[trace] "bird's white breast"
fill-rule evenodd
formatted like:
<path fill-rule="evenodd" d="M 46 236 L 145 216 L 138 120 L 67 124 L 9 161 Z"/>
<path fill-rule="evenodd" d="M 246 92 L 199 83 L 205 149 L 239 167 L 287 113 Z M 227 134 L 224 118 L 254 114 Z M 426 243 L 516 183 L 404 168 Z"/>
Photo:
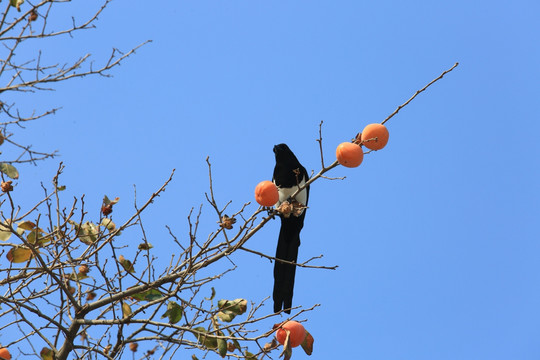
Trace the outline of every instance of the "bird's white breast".
<path fill-rule="evenodd" d="M 281 205 L 281 203 L 285 201 L 298 190 L 298 186 L 294 186 L 291 188 L 278 187 L 279 195 L 279 199 L 277 205 L 276 203 L 276 207 Z M 296 195 L 295 199 L 299 202 L 305 205 L 306 205 L 307 199 L 307 193 L 306 189 L 303 189 L 300 193 Z M 299 184 L 299 186 L 304 186 L 306 181 L 302 180 Z"/>

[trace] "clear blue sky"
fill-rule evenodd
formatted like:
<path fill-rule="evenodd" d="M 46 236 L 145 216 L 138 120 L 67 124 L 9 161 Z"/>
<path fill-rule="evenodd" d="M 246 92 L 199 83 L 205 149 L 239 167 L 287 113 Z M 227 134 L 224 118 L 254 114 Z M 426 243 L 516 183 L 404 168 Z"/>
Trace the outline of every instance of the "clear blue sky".
<path fill-rule="evenodd" d="M 40 181 L 49 182 L 61 160 L 65 163 L 66 207 L 71 197 L 86 194 L 87 209 L 96 219 L 103 194 L 121 197 L 113 216 L 119 224 L 133 211 L 133 184 L 137 184 L 137 197 L 141 202 L 160 186 L 174 168 L 178 169 L 174 181 L 143 218 L 157 255 L 166 261 L 171 250 L 166 224 L 180 237 L 187 235 L 186 217 L 191 207 L 204 203 L 208 180 L 205 158 L 209 155 L 213 165 L 216 196 L 221 205 L 232 199 L 232 210 L 253 199 L 253 187 L 261 180 L 270 179 L 274 164 L 272 145 L 286 141 L 308 171 L 319 171 L 318 126 L 322 119 L 325 157 L 332 162 L 336 145 L 349 139 L 369 123 L 379 122 L 424 85 L 457 62 L 459 66 L 389 121 L 390 141 L 384 150 L 368 155 L 359 169 L 336 168 L 329 176 L 347 176 L 343 181 L 322 180 L 313 184 L 300 251 L 300 261 L 323 254 L 317 265 L 340 265 L 337 271 L 298 269 L 294 305 L 322 304 L 310 314 L 306 326 L 316 339 L 313 359 L 412 359 L 419 360 L 538 359 L 540 355 L 540 217 L 539 164 L 540 34 L 538 1 L 456 1 L 448 2 L 426 1 L 221 1 L 113 2 L 97 23 L 99 28 L 52 42 L 43 50 L 45 59 L 61 62 L 89 51 L 99 65 L 114 46 L 125 51 L 148 39 L 153 40 L 113 72 L 114 78 L 87 78 L 60 85 L 56 92 L 32 94 L 19 103 L 30 108 L 64 107 L 55 117 L 32 124 L 17 134 L 40 150 L 58 149 L 62 156 L 36 167 L 21 167 L 22 201 L 29 204 L 41 197 Z M 257 303 L 272 293 L 272 264 L 253 255 L 237 254 L 233 258 L 238 268 L 215 285 L 220 298 L 244 297 Z M 279 226 L 275 220 L 247 244 L 251 248 L 273 255 Z M 206 203 L 200 236 L 214 230 L 216 218 Z M 296 351 L 293 359 L 307 359 L 301 351 Z M 65 15 L 82 5 L 74 4 Z M 269 302 L 262 312 L 272 310 Z"/>

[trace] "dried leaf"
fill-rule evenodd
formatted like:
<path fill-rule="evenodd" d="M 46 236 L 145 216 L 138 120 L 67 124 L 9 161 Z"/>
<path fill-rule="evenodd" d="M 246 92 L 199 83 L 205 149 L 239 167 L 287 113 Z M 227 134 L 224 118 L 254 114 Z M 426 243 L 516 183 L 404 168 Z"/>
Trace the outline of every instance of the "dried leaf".
<path fill-rule="evenodd" d="M 46 236 L 46 237 L 41 233 L 37 234 L 40 235 L 37 239 L 37 243 L 35 244 L 38 246 L 43 246 L 47 244 L 52 241 L 52 237 L 50 236 Z"/>
<path fill-rule="evenodd" d="M 226 358 L 225 357 L 227 353 L 227 344 L 226 340 L 222 339 L 217 339 L 218 352 L 222 358 Z"/>
<path fill-rule="evenodd" d="M 241 348 L 240 344 L 236 339 L 232 339 L 232 343 L 233 347 L 239 350 L 241 350 Z M 231 330 L 227 329 L 228 332 L 231 338 L 232 336 L 233 338 L 234 334 Z M 230 348 L 229 347 L 229 352 L 233 352 L 235 350 Z"/>
<path fill-rule="evenodd" d="M 277 338 L 272 338 L 272 340 L 270 343 L 266 343 L 263 348 L 264 353 L 265 352 L 269 352 L 274 349 L 277 348 L 279 344 L 278 343 L 276 339 Z"/>
<path fill-rule="evenodd" d="M 117 197 L 113 200 L 111 201 L 105 194 L 103 201 L 103 205 L 101 209 L 103 215 L 107 216 L 113 212 L 113 205 L 117 203 L 119 201 L 119 197 Z"/>
<path fill-rule="evenodd" d="M 103 202 L 105 206 L 112 205 L 110 206 L 114 205 L 119 202 L 120 198 L 118 197 L 111 201 L 105 194 L 104 197 Z"/>
<path fill-rule="evenodd" d="M 10 0 L 10 5 L 14 7 L 16 7 L 16 8 L 19 12 L 21 11 L 20 8 L 20 4 L 21 6 L 24 2 L 24 0 Z"/>
<path fill-rule="evenodd" d="M 107 218 L 103 218 L 100 224 L 101 225 L 103 226 L 111 232 L 115 230 L 116 230 L 116 226 L 114 222 L 111 219 Z"/>
<path fill-rule="evenodd" d="M 167 310 L 162 316 L 162 318 L 168 317 L 169 319 L 169 323 L 174 324 L 181 320 L 183 312 L 183 308 L 175 302 L 170 300 L 167 306 Z"/>
<path fill-rule="evenodd" d="M 24 221 L 17 223 L 18 228 L 25 230 L 32 230 L 36 228 L 36 224 L 30 221 Z"/>
<path fill-rule="evenodd" d="M 135 273 L 135 270 L 133 265 L 131 261 L 127 259 L 125 259 L 121 254 L 118 258 L 119 263 L 121 264 L 125 271 L 129 272 L 130 273 Z"/>
<path fill-rule="evenodd" d="M 125 318 L 132 314 L 132 311 L 130 306 L 125 302 L 123 302 L 122 305 L 122 309 L 123 317 Z"/>
<path fill-rule="evenodd" d="M 26 231 L 30 231 L 26 238 L 29 243 L 34 244 L 43 245 L 51 241 L 50 238 L 44 239 L 43 236 L 43 229 L 38 228 L 36 224 L 30 221 L 24 221 L 17 223 L 17 232 L 21 235 Z"/>
<path fill-rule="evenodd" d="M 148 242 L 146 242 L 139 244 L 138 247 L 139 250 L 149 250 L 154 247 L 153 246 L 152 244 Z"/>
<path fill-rule="evenodd" d="M 311 355 L 313 351 L 314 338 L 313 337 L 306 329 L 306 336 L 304 340 L 301 345 L 303 349 L 307 355 Z"/>
<path fill-rule="evenodd" d="M 213 336 L 207 334 L 207 330 L 205 328 L 201 327 L 194 327 L 196 328 L 192 329 L 196 331 L 195 335 L 200 343 L 210 349 L 216 349 L 217 347 L 217 339 Z"/>
<path fill-rule="evenodd" d="M 245 355 L 245 359 L 248 360 L 257 360 L 257 357 L 253 354 L 246 350 Z"/>
<path fill-rule="evenodd" d="M 235 317 L 237 315 L 232 312 L 227 310 L 223 311 L 221 311 L 217 313 L 218 318 L 225 322 L 231 322 Z"/>
<path fill-rule="evenodd" d="M 46 347 L 43 347 L 40 353 L 41 359 L 44 360 L 53 360 L 53 351 L 50 349 Z"/>
<path fill-rule="evenodd" d="M 50 238 L 46 239 L 44 239 L 42 235 L 44 235 L 38 230 L 34 230 L 29 233 L 27 237 L 27 241 L 32 244 L 35 244 L 42 245 L 46 243 L 50 242 Z"/>
<path fill-rule="evenodd" d="M 97 295 L 95 292 L 92 291 L 87 293 L 86 298 L 87 301 L 91 301 L 95 299 Z"/>
<path fill-rule="evenodd" d="M 10 238 L 12 233 L 11 232 L 8 228 L 7 222 L 3 222 L 1 226 L 0 224 L 0 239 L 1 241 L 5 241 L 9 239 Z"/>
<path fill-rule="evenodd" d="M 82 280 L 90 277 L 83 273 L 76 273 L 74 272 L 69 275 L 69 279 L 75 281 Z"/>
<path fill-rule="evenodd" d="M 219 311 L 217 315 L 222 321 L 226 322 L 230 322 L 234 319 L 236 315 L 240 315 L 244 313 L 247 309 L 247 300 L 243 299 L 236 299 L 231 301 L 229 300 L 222 300 L 218 301 L 218 305 L 221 310 Z"/>
<path fill-rule="evenodd" d="M 17 179 L 19 178 L 19 174 L 16 168 L 10 164 L 4 163 L 0 163 L 0 171 L 9 177 L 13 179 Z M 13 0 L 12 0 L 12 4 L 13 2 Z"/>
<path fill-rule="evenodd" d="M 79 239 L 85 244 L 89 245 L 96 241 L 99 233 L 99 227 L 91 222 L 87 222 L 82 225 L 78 226 L 79 234 Z"/>
<path fill-rule="evenodd" d="M 102 212 L 104 216 L 107 216 L 113 212 L 112 205 L 103 205 L 101 209 L 101 213 Z"/>
<path fill-rule="evenodd" d="M 22 263 L 27 261 L 32 258 L 33 254 L 31 250 L 27 248 L 23 247 L 14 247 L 8 251 L 7 256 L 6 256 L 8 260 L 9 261 L 13 263 Z"/>
<path fill-rule="evenodd" d="M 163 297 L 165 296 L 159 291 L 155 289 L 148 289 L 148 290 L 135 294 L 132 295 L 132 298 L 139 301 L 153 301 Z"/>
<path fill-rule="evenodd" d="M 292 354 L 292 348 L 290 345 L 290 331 L 286 329 L 284 329 L 286 333 L 286 337 L 284 342 L 283 345 L 283 349 L 280 355 L 278 356 L 284 356 L 284 360 L 288 360 L 291 358 Z M 281 324 L 275 324 L 274 327 L 275 328 Z"/>
<path fill-rule="evenodd" d="M 209 300 L 209 301 L 213 300 L 216 294 L 215 288 L 213 286 L 211 289 L 211 296 L 208 298 L 205 297 L 205 300 Z"/>
<path fill-rule="evenodd" d="M 246 299 L 238 298 L 240 299 L 230 300 L 219 300 L 218 302 L 218 306 L 222 311 L 224 310 L 228 310 L 236 314 L 236 315 L 240 315 L 244 313 L 247 309 L 247 301 Z"/>

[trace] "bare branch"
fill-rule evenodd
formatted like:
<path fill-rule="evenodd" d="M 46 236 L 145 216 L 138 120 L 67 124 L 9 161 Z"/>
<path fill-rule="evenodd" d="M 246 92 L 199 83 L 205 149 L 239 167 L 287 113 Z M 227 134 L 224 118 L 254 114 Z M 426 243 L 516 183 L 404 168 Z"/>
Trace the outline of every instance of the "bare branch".
<path fill-rule="evenodd" d="M 213 229 L 206 229 L 201 206 L 188 214 L 187 231 L 176 237 L 168 226 L 169 237 L 160 243 L 170 247 L 170 257 L 161 260 L 151 249 L 152 236 L 143 224 L 143 212 L 163 194 L 173 178 L 175 169 L 158 189 L 140 207 L 135 187 L 133 211 L 118 227 L 112 221 L 113 215 L 102 210 L 95 221 L 91 212 L 85 211 L 85 196 L 63 200 L 59 179 L 64 168 L 60 163 L 50 189 L 42 184 L 45 195 L 32 206 L 21 207 L 10 194 L 13 190 L 3 184 L 0 215 L 0 256 L 7 260 L 0 267 L 2 333 L 14 334 L 4 346 L 23 348 L 33 357 L 44 357 L 41 352 L 49 350 L 55 359 L 80 358 L 121 359 L 130 343 L 149 342 L 153 348 L 141 358 L 150 358 L 153 352 L 160 351 L 160 356 L 174 358 L 180 349 L 196 349 L 203 353 L 216 352 L 229 342 L 234 345 L 224 353 L 230 358 L 244 358 L 247 347 L 254 348 L 258 359 L 268 358 L 277 345 L 270 348 L 260 345 L 276 330 L 262 324 L 269 319 L 280 316 L 284 313 L 263 312 L 266 299 L 250 304 L 244 299 L 235 300 L 233 306 L 215 299 L 214 284 L 236 269 L 234 254 L 238 250 L 303 268 L 335 270 L 338 266 L 318 266 L 311 263 L 324 255 L 317 256 L 300 263 L 282 260 L 247 247 L 248 243 L 275 215 L 261 206 L 249 215 L 247 202 L 233 209 L 232 201 L 217 205 L 211 165 L 208 157 L 209 192 L 205 194 L 219 220 Z M 62 4 L 69 5 L 69 0 L 27 0 L 23 5 L 9 1 L 0 17 L 0 80 L 0 96 L 10 92 L 20 94 L 52 90 L 59 82 L 91 75 L 110 76 L 110 71 L 150 41 L 146 41 L 126 52 L 113 48 L 109 56 L 98 66 L 92 63 L 90 54 L 85 54 L 65 63 L 47 63 L 39 48 L 30 60 L 16 56 L 24 46 L 47 38 L 73 36 L 79 31 L 93 29 L 97 20 L 112 0 L 103 0 L 82 22 L 75 18 L 63 25 L 53 9 Z M 4 164 L 33 163 L 56 156 L 56 152 L 37 151 L 17 140 L 12 129 L 19 129 L 55 113 L 59 107 L 43 111 L 18 109 L 16 102 L 9 104 L 0 102 L 1 141 L 15 151 L 12 158 L 4 160 Z M 327 167 L 324 160 L 321 120 L 318 140 L 322 168 L 292 195 L 321 178 L 334 180 L 343 178 L 324 175 L 339 164 L 336 160 Z M 416 93 L 382 122 L 388 121 L 419 94 L 456 67 L 457 63 Z M 132 253 L 133 242 L 116 241 L 128 228 L 143 240 Z M 320 305 L 309 308 L 294 307 L 292 320 Z M 35 349 L 32 340 L 38 336 L 49 348 Z M 59 30 L 51 30 L 51 24 L 61 22 Z M 203 229 L 208 236 L 199 237 Z"/>
<path fill-rule="evenodd" d="M 421 89 L 415 92 L 415 94 L 404 103 L 402 105 L 398 106 L 396 110 L 392 113 L 385 119 L 380 123 L 383 124 L 383 125 L 395 115 L 404 107 L 410 103 L 414 98 L 422 92 L 424 91 L 430 86 L 439 80 L 443 78 L 446 74 L 450 72 L 460 64 L 456 62 L 452 67 L 445 71 L 438 77 L 434 79 L 429 83 L 426 85 Z"/>

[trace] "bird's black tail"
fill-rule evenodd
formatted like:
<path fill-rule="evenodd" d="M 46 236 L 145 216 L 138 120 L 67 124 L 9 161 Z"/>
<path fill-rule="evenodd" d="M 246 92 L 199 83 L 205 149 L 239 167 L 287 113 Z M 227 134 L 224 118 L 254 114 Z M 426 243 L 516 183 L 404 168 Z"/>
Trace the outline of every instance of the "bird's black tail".
<path fill-rule="evenodd" d="M 292 216 L 288 218 L 281 217 L 281 225 L 276 253 L 276 258 L 296 263 L 298 254 L 298 250 L 300 243 L 300 232 L 303 226 L 304 214 L 299 217 Z M 283 309 L 290 309 L 292 306 L 292 301 L 295 277 L 296 265 L 284 263 L 276 260 L 274 267 L 274 287 L 273 292 L 274 308 L 274 312 L 278 312 Z M 290 313 L 290 310 L 286 310 L 285 313 Z"/>

